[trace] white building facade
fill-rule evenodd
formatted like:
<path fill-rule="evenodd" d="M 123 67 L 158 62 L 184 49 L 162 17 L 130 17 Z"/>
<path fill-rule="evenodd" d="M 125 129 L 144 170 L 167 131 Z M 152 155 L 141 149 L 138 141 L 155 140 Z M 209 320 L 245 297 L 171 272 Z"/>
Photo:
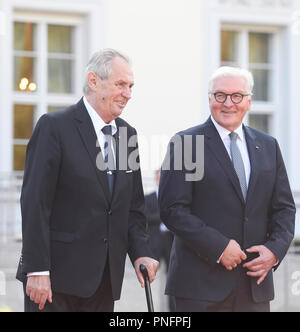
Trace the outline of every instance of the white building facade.
<path fill-rule="evenodd" d="M 206 120 L 209 115 L 207 91 L 207 82 L 213 71 L 220 65 L 231 65 L 249 68 L 254 74 L 256 84 L 252 111 L 248 115 L 246 122 L 275 136 L 280 143 L 296 200 L 299 201 L 300 185 L 300 155 L 298 147 L 300 140 L 300 101 L 298 89 L 300 80 L 300 0 L 83 0 L 0 0 L 0 174 L 4 176 L 23 171 L 26 147 L 37 120 L 42 114 L 77 102 L 82 94 L 83 71 L 86 63 L 93 52 L 105 47 L 115 48 L 128 54 L 132 58 L 135 77 L 135 84 L 133 96 L 122 117 L 136 127 L 140 136 L 140 148 L 143 172 L 146 184 L 149 188 L 154 170 L 160 166 L 168 140 L 175 132 L 193 126 Z"/>

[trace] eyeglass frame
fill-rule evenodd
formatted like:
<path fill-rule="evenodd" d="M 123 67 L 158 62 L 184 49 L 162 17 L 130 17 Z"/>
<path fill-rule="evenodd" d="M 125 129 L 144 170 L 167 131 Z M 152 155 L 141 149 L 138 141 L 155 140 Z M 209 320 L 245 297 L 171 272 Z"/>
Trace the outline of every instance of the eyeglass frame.
<path fill-rule="evenodd" d="M 232 102 L 232 103 L 237 104 L 241 104 L 244 99 L 244 97 L 248 96 L 252 96 L 253 94 L 254 93 L 244 94 L 237 92 L 231 94 L 227 94 L 223 92 L 219 91 L 214 93 L 210 92 L 210 94 L 214 96 L 216 102 L 221 103 L 225 103 L 227 100 L 228 96 L 230 96 L 230 98 Z M 223 102 L 218 101 L 216 98 L 216 94 L 217 94 L 220 93 L 224 94 L 226 98 L 225 99 Z M 232 96 L 237 94 L 237 95 L 241 95 L 242 97 L 241 101 L 237 103 L 232 100 Z"/>

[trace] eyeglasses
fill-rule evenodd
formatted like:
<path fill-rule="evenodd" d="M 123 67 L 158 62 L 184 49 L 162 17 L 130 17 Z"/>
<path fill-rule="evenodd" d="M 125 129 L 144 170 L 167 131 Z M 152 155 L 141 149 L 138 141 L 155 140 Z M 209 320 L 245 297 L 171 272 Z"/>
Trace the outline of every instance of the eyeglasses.
<path fill-rule="evenodd" d="M 227 99 L 228 96 L 230 96 L 231 100 L 234 104 L 238 104 L 242 102 L 244 97 L 252 95 L 253 94 L 242 94 L 240 93 L 226 94 L 222 92 L 215 92 L 217 93 L 212 93 L 214 96 L 215 100 L 219 103 L 225 103 Z"/>

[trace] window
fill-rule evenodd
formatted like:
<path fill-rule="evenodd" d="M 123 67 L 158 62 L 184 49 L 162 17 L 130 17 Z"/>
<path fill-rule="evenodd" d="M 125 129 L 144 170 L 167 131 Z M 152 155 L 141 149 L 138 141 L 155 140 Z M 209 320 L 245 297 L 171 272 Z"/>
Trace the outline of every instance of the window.
<path fill-rule="evenodd" d="M 270 115 L 262 114 L 249 114 L 248 122 L 249 126 L 257 129 L 261 131 L 263 131 L 267 133 L 269 132 L 270 124 Z"/>
<path fill-rule="evenodd" d="M 67 105 L 63 105 L 65 106 L 61 105 L 61 106 L 49 105 L 48 108 L 47 112 L 49 113 L 54 111 L 61 110 L 67 107 Z"/>
<path fill-rule="evenodd" d="M 36 42 L 36 24 L 28 23 L 15 22 L 14 27 L 14 91 L 31 92 L 36 92 L 36 65 L 37 61 Z"/>
<path fill-rule="evenodd" d="M 272 98 L 271 92 L 272 72 L 272 60 L 270 56 L 271 50 L 271 44 L 272 34 L 266 33 L 249 33 L 249 69 L 253 74 L 255 83 L 254 90 L 254 100 L 263 101 L 270 101 Z"/>
<path fill-rule="evenodd" d="M 67 105 L 75 103 L 81 95 L 81 75 L 83 71 L 82 56 L 82 20 L 81 16 L 41 14 L 35 16 L 22 12 L 15 12 L 13 50 L 14 62 L 13 84 L 12 88 L 14 92 L 13 110 L 14 114 L 13 160 L 14 170 L 24 170 L 26 148 L 34 127 L 37 121 L 42 114 L 58 109 L 62 109 Z"/>
<path fill-rule="evenodd" d="M 74 89 L 72 85 L 73 79 L 73 62 L 75 58 L 74 56 L 73 37 L 74 28 L 69 26 L 49 25 L 48 28 L 48 93 L 72 93 Z"/>
<path fill-rule="evenodd" d="M 222 34 L 221 39 L 222 43 L 221 52 L 222 50 L 221 58 L 223 65 L 232 66 L 237 66 L 238 64 L 238 45 L 239 47 L 238 38 L 238 32 L 232 31 L 224 31 L 224 30 L 220 33 Z"/>
<path fill-rule="evenodd" d="M 29 140 L 32 134 L 34 124 L 34 120 L 35 106 L 33 105 L 14 105 L 14 170 L 19 171 L 24 169 L 25 161 L 26 147 Z"/>
<path fill-rule="evenodd" d="M 248 116 L 248 121 L 249 125 L 268 133 L 272 132 L 272 118 L 276 111 L 274 96 L 274 77 L 276 68 L 275 64 L 276 60 L 274 54 L 276 54 L 275 49 L 275 40 L 277 31 L 275 28 L 265 29 L 267 28 L 236 26 L 232 25 L 230 26 L 223 26 L 221 33 L 221 64 L 227 66 L 236 66 L 249 69 L 253 74 L 255 84 L 253 94 L 253 102 L 252 109 Z"/>

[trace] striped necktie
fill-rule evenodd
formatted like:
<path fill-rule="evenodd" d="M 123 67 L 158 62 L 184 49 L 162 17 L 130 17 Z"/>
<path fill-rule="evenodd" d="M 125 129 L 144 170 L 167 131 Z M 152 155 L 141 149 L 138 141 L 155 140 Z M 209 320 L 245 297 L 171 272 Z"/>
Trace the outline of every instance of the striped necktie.
<path fill-rule="evenodd" d="M 104 142 L 104 161 L 107 166 L 107 172 L 109 188 L 111 197 L 112 197 L 114 186 L 114 180 L 116 167 L 115 160 L 113 152 L 113 144 L 112 129 L 112 125 L 108 125 L 104 127 L 103 126 L 102 131 L 105 137 Z"/>

